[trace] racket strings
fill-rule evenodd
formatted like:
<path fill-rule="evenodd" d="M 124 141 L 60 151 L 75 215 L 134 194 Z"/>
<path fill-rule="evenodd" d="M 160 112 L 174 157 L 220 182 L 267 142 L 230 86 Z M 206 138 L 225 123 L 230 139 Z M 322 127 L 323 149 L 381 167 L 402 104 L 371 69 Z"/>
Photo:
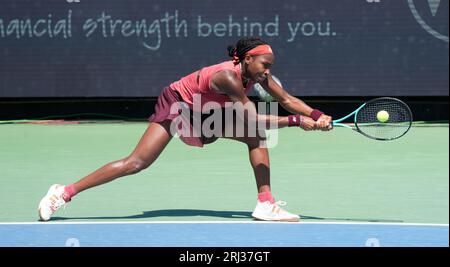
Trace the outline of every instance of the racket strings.
<path fill-rule="evenodd" d="M 373 138 L 386 140 L 398 138 L 405 134 L 411 126 L 412 122 L 412 116 L 409 107 L 404 103 L 396 99 L 382 98 L 367 103 L 357 114 L 355 120 L 356 125 L 361 132 Z M 383 122 L 378 120 L 377 115 L 381 111 L 385 111 L 389 114 L 387 121 Z"/>

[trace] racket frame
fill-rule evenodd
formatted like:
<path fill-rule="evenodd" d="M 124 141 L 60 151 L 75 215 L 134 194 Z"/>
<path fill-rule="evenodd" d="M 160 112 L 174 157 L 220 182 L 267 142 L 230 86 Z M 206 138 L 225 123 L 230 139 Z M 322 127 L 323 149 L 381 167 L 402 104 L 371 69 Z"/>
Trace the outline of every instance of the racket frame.
<path fill-rule="evenodd" d="M 410 129 L 412 125 L 412 113 L 408 105 L 402 101 L 396 98 L 388 97 L 380 97 L 371 100 L 361 105 L 361 106 L 351 113 L 339 119 L 335 120 L 332 121 L 333 128 L 335 126 L 339 126 L 351 129 L 369 138 L 382 141 L 388 141 L 400 138 L 401 137 L 407 133 Z M 393 100 L 402 103 L 406 108 L 409 114 L 411 119 L 408 128 L 401 135 L 391 138 L 379 138 L 371 136 L 365 133 L 359 129 L 358 124 L 356 121 L 357 115 L 360 110 L 366 105 L 370 103 L 375 101 L 379 101 L 380 99 Z M 354 127 L 343 123 L 341 122 L 347 119 L 352 116 L 353 116 L 353 124 L 356 126 Z"/>

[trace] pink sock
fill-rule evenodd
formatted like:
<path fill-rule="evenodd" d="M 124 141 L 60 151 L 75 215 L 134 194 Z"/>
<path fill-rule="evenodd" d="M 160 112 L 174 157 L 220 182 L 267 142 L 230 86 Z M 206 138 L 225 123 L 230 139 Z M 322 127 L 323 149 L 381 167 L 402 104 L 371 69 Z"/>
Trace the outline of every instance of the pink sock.
<path fill-rule="evenodd" d="M 73 184 L 70 185 L 66 186 L 65 185 L 63 196 L 64 201 L 68 202 L 72 200 L 70 199 L 78 193 L 76 191 Z"/>
<path fill-rule="evenodd" d="M 270 191 L 265 191 L 267 192 L 262 192 L 258 194 L 258 199 L 261 203 L 262 202 L 268 201 L 273 204 L 274 202 L 275 204 L 275 201 Z"/>

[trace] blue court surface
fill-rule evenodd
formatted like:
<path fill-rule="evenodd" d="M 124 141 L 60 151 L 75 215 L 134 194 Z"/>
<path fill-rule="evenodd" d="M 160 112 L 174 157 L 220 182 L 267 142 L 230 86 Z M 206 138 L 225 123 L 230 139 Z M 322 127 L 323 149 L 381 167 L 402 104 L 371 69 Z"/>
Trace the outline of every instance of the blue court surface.
<path fill-rule="evenodd" d="M 115 222 L 111 223 L 99 222 L 74 222 L 0 223 L 0 246 L 15 247 L 62 247 L 66 246 L 95 247 L 230 247 L 362 247 L 366 246 L 395 247 L 449 247 L 449 224 L 418 224 L 396 223 L 318 223 L 314 222 L 288 223 L 258 222 L 232 222 L 226 221 L 216 222 L 163 222 L 159 222 Z"/>

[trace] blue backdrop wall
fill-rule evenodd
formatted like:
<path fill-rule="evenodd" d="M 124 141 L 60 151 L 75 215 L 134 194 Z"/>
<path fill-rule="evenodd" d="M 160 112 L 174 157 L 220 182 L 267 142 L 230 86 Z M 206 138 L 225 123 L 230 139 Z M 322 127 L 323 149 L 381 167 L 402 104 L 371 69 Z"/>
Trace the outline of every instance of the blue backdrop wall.
<path fill-rule="evenodd" d="M 157 96 L 163 87 L 175 80 L 204 66 L 228 60 L 226 47 L 245 35 L 261 36 L 273 46 L 276 57 L 273 73 L 281 80 L 286 90 L 297 96 L 448 96 L 448 20 L 449 0 L 284 0 L 276 1 L 156 0 L 101 1 L 97 0 L 1 0 L 0 5 L 0 97 L 138 97 Z"/>

